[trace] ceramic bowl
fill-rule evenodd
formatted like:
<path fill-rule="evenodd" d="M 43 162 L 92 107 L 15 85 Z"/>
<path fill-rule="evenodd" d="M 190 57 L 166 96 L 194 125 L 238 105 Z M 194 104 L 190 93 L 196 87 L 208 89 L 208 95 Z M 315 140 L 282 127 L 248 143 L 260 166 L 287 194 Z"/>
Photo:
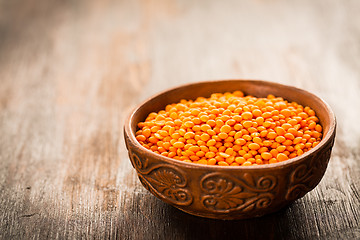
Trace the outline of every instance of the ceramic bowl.
<path fill-rule="evenodd" d="M 329 105 L 320 98 L 309 92 L 293 87 L 267 81 L 247 80 L 223 80 L 219 81 L 210 81 L 188 84 L 165 91 L 147 100 L 134 110 L 126 121 L 124 129 L 126 144 L 131 162 L 137 173 L 140 181 L 144 187 L 161 200 L 183 211 L 196 216 L 219 219 L 243 219 L 257 217 L 274 212 L 288 205 L 303 196 L 314 188 L 321 180 L 326 170 L 335 138 L 336 122 L 335 116 Z M 305 106 L 311 107 L 316 113 L 323 128 L 323 139 L 316 147 L 298 157 L 278 163 L 254 166 L 210 166 L 183 162 L 159 155 L 141 146 L 135 137 L 138 122 L 143 121 L 150 112 L 162 110 L 167 104 L 179 102 L 180 99 L 195 99 L 200 96 L 207 97 L 216 92 L 229 92 L 240 90 L 246 94 L 258 97 L 265 97 L 269 94 L 282 97 L 289 101 L 294 101 Z"/>

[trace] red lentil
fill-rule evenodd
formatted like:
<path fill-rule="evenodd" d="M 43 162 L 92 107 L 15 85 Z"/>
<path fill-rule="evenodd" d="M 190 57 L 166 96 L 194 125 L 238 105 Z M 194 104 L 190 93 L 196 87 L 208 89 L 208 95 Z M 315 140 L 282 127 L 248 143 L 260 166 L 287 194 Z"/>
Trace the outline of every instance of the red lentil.
<path fill-rule="evenodd" d="M 178 103 L 170 104 L 166 106 L 165 110 L 150 113 L 144 121 L 138 124 L 139 129 L 136 133 L 136 138 L 142 146 L 156 153 L 182 161 L 208 165 L 233 166 L 246 166 L 268 164 L 285 161 L 298 156 L 318 145 L 322 137 L 322 127 L 314 111 L 309 107 L 304 107 L 294 102 L 289 102 L 280 97 L 270 95 L 266 98 L 258 98 L 251 96 L 245 96 L 240 90 L 232 93 L 213 93 L 210 98 L 199 97 L 195 100 L 182 100 Z"/>

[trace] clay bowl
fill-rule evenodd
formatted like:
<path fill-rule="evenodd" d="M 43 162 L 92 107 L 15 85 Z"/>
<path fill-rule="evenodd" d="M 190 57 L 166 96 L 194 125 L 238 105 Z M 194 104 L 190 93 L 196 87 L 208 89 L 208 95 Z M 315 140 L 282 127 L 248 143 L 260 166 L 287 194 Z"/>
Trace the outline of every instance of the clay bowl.
<path fill-rule="evenodd" d="M 329 105 L 320 98 L 306 91 L 293 87 L 265 81 L 241 80 L 226 80 L 222 81 L 209 81 L 190 84 L 171 89 L 154 96 L 135 109 L 127 120 L 124 127 L 126 144 L 131 162 L 137 173 L 140 180 L 144 187 L 161 200 L 183 211 L 193 215 L 210 218 L 223 219 L 243 219 L 261 216 L 278 210 L 302 197 L 319 183 L 323 176 L 327 167 L 335 137 L 336 121 L 335 116 Z M 156 154 L 146 149 L 139 144 L 135 137 L 138 122 L 143 121 L 150 112 L 162 110 L 168 104 L 177 102 L 181 99 L 194 99 L 200 96 L 209 97 L 211 93 L 218 92 L 234 91 L 241 90 L 247 95 L 252 95 L 258 97 L 265 97 L 269 94 L 280 96 L 289 101 L 295 101 L 305 106 L 309 106 L 316 111 L 323 129 L 323 139 L 316 147 L 298 157 L 282 162 L 265 165 L 243 167 L 239 166 L 209 166 L 183 162 Z"/>

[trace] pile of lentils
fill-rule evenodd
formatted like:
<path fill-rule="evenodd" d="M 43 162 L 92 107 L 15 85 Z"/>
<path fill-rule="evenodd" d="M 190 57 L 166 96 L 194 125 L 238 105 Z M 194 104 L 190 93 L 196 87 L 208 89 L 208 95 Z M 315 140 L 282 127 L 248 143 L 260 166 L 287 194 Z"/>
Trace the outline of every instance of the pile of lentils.
<path fill-rule="evenodd" d="M 210 98 L 199 97 L 195 100 L 187 100 L 183 99 L 178 103 L 168 104 L 164 110 L 150 113 L 144 121 L 139 123 L 136 138 L 143 147 L 163 156 L 182 161 L 209 165 L 232 166 L 251 166 L 281 162 L 299 156 L 313 148 L 322 140 L 322 127 L 314 111 L 309 107 L 305 107 L 295 102 L 289 102 L 280 97 L 269 95 L 265 98 L 259 98 L 251 96 L 245 96 L 240 90 L 235 92 L 217 93 L 212 94 Z"/>

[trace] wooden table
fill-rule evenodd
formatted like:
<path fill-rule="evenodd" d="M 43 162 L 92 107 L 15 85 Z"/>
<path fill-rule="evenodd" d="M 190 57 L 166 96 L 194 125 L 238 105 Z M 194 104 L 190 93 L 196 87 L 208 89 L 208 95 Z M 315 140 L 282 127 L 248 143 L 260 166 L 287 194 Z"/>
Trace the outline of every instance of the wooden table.
<path fill-rule="evenodd" d="M 151 1 L 98 1 L 0 0 L 0 239 L 198 239 L 204 236 L 208 239 L 242 238 L 289 239 L 360 239 L 360 129 L 359 125 L 360 113 L 360 1 L 315 0 L 189 1 L 155 0 Z M 327 172 L 319 185 L 311 192 L 287 208 L 262 218 L 240 221 L 222 221 L 203 219 L 186 214 L 158 200 L 142 187 L 129 161 L 123 138 L 123 123 L 132 108 L 141 101 L 158 92 L 183 83 L 212 79 L 225 79 L 229 78 L 264 79 L 304 88 L 320 96 L 329 103 L 337 115 L 338 127 L 336 142 Z"/>

